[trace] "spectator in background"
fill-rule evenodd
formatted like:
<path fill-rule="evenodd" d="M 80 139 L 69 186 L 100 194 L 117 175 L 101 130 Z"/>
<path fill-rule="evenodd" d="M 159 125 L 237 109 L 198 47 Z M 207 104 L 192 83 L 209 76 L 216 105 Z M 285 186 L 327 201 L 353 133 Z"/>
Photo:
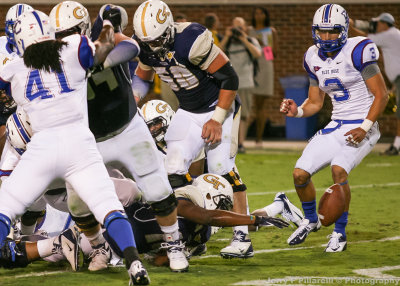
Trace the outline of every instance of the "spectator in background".
<path fill-rule="evenodd" d="M 400 45 L 400 30 L 395 27 L 395 19 L 390 13 L 382 13 L 377 17 L 372 19 L 373 27 L 375 27 L 373 33 L 369 33 L 367 34 L 355 27 L 354 22 L 350 19 L 350 31 L 353 35 L 362 36 L 366 36 L 374 42 L 382 50 L 386 75 L 396 91 L 397 105 L 399 108 L 400 102 L 400 53 L 399 49 Z M 388 155 L 399 155 L 400 149 L 400 109 L 397 108 L 396 117 L 397 115 L 397 129 L 396 136 L 393 143 L 383 154 Z"/>
<path fill-rule="evenodd" d="M 235 17 L 232 22 L 232 26 L 226 29 L 225 35 L 220 44 L 221 49 L 223 49 L 229 58 L 232 65 L 239 77 L 239 87 L 238 92 L 242 103 L 241 108 L 241 116 L 239 130 L 239 141 L 238 150 L 241 154 L 245 152 L 243 145 L 247 132 L 250 117 L 253 97 L 255 62 L 261 55 L 261 48 L 257 40 L 257 39 L 247 36 L 247 26 L 245 20 L 240 17 Z"/>
<path fill-rule="evenodd" d="M 262 48 L 262 56 L 258 58 L 258 71 L 255 78 L 255 88 L 253 92 L 255 96 L 256 114 L 256 143 L 258 147 L 262 147 L 262 139 L 266 122 L 267 115 L 264 112 L 267 97 L 273 96 L 274 86 L 274 72 L 273 59 L 277 56 L 278 39 L 276 29 L 270 26 L 270 19 L 269 12 L 264 7 L 256 7 L 253 12 L 252 17 L 252 24 L 253 28 L 250 32 L 250 36 L 257 38 Z"/>
<path fill-rule="evenodd" d="M 175 17 L 175 22 L 187 22 L 187 18 L 185 14 L 181 13 L 177 13 Z"/>
<path fill-rule="evenodd" d="M 207 13 L 204 19 L 204 26 L 211 31 L 213 36 L 214 42 L 217 46 L 220 46 L 220 43 L 223 37 L 219 34 L 217 30 L 220 24 L 218 16 L 214 13 Z"/>

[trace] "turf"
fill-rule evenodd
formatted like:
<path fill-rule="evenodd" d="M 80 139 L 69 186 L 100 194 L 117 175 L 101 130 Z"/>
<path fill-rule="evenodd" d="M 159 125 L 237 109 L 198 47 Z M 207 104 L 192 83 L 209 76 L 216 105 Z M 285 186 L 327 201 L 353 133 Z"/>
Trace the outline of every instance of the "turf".
<path fill-rule="evenodd" d="M 166 268 L 147 265 L 153 285 L 228 285 L 251 280 L 264 280 L 296 276 L 300 277 L 293 280 L 286 280 L 287 284 L 307 284 L 330 285 L 338 282 L 334 280 L 304 280 L 306 276 L 319 277 L 369 277 L 357 274 L 352 270 L 400 265 L 400 215 L 398 210 L 400 205 L 400 157 L 385 157 L 372 153 L 350 174 L 349 181 L 352 191 L 352 201 L 349 214 L 349 223 L 347 230 L 349 245 L 344 253 L 328 254 L 323 252 L 327 239 L 332 230 L 332 226 L 311 234 L 303 244 L 293 247 L 287 245 L 286 240 L 294 229 L 290 228 L 282 230 L 270 228 L 251 233 L 254 249 L 261 252 L 256 253 L 254 258 L 243 260 L 224 260 L 218 256 L 219 250 L 228 244 L 231 236 L 231 229 L 223 229 L 211 238 L 206 256 L 190 260 L 190 272 L 180 274 L 172 273 Z M 281 152 L 263 151 L 263 152 L 239 155 L 237 159 L 237 164 L 243 179 L 248 187 L 249 201 L 251 210 L 262 207 L 272 202 L 276 191 L 285 191 L 293 203 L 299 206 L 297 195 L 293 191 L 292 170 L 300 152 Z M 12 270 L 0 269 L 0 285 L 82 285 L 86 286 L 97 285 L 128 285 L 128 276 L 124 268 L 114 268 L 98 273 L 89 273 L 85 266 L 78 273 L 72 273 L 67 263 L 52 264 L 47 262 L 37 262 L 24 269 Z M 313 177 L 314 184 L 318 188 L 317 199 L 322 195 L 323 190 L 332 184 L 330 170 L 327 168 Z M 400 279 L 400 268 L 383 272 Z M 45 271 L 56 273 L 36 277 L 31 275 Z M 390 237 L 398 237 L 394 240 L 384 240 Z M 367 284 L 371 285 L 371 281 L 365 280 Z M 398 281 L 391 282 L 395 286 Z M 261 250 L 272 250 L 267 252 Z"/>

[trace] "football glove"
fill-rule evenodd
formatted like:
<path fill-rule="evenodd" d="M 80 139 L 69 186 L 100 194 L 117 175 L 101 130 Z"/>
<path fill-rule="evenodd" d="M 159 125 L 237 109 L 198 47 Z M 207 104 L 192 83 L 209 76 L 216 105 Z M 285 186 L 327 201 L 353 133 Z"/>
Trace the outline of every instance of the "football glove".
<path fill-rule="evenodd" d="M 25 249 L 25 247 L 24 243 L 17 243 L 13 240 L 6 240 L 3 246 L 0 250 L 0 267 L 8 268 L 9 269 L 26 267 L 30 262 L 28 261 Z"/>
<path fill-rule="evenodd" d="M 256 216 L 256 219 L 254 225 L 256 226 L 263 227 L 267 227 L 274 226 L 280 228 L 288 227 L 289 225 L 290 224 L 280 218 L 261 216 Z"/>
<path fill-rule="evenodd" d="M 115 6 L 110 4 L 104 9 L 103 14 L 102 16 L 103 20 L 109 20 L 112 24 L 114 28 L 114 32 L 116 32 L 116 33 L 121 31 L 121 12 L 119 8 Z"/>

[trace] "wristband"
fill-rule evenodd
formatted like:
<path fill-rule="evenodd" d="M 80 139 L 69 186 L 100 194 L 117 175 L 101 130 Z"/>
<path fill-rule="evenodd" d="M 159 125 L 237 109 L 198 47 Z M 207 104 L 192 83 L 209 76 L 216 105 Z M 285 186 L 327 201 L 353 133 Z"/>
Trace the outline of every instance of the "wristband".
<path fill-rule="evenodd" d="M 211 119 L 216 121 L 222 124 L 225 120 L 226 116 L 228 112 L 228 110 L 221 108 L 218 106 L 217 105 Z"/>
<path fill-rule="evenodd" d="M 304 112 L 302 108 L 303 107 L 297 107 L 297 112 L 298 112 L 295 117 L 297 118 L 301 118 L 303 116 Z"/>
<path fill-rule="evenodd" d="M 261 221 L 261 217 L 259 216 L 255 216 L 255 220 L 254 225 L 257 226 L 259 225 Z"/>
<path fill-rule="evenodd" d="M 368 132 L 371 128 L 373 126 L 374 122 L 368 119 L 365 119 L 361 125 L 360 128 L 364 130 L 366 132 Z"/>

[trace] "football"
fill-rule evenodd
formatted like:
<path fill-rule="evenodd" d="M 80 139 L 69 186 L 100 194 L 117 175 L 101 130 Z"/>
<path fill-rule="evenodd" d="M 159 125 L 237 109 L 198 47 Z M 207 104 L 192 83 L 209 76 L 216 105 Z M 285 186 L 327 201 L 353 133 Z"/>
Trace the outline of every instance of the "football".
<path fill-rule="evenodd" d="M 328 226 L 332 224 L 341 216 L 344 211 L 345 207 L 345 196 L 343 188 L 339 184 L 335 184 L 326 189 L 319 202 L 318 211 L 318 216 L 323 226 Z"/>

